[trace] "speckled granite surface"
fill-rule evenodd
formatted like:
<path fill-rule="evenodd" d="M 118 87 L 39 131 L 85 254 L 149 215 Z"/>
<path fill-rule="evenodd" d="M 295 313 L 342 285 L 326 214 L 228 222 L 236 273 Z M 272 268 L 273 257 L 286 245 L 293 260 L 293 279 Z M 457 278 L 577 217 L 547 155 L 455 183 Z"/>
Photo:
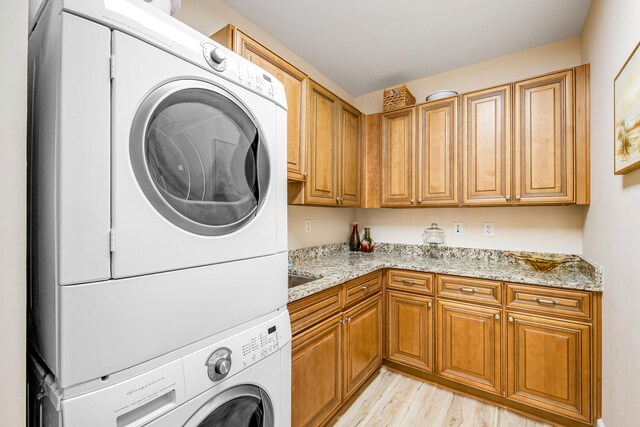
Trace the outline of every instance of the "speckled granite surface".
<path fill-rule="evenodd" d="M 289 251 L 289 262 L 294 265 L 289 269 L 290 273 L 319 278 L 289 290 L 289 303 L 382 268 L 395 268 L 426 272 L 482 278 L 503 281 L 602 292 L 602 275 L 601 268 L 584 260 L 563 266 L 549 272 L 538 272 L 526 264 L 507 255 L 508 251 L 445 247 L 440 248 L 443 258 L 435 259 L 426 256 L 426 248 L 421 245 L 391 244 L 377 243 L 375 253 L 350 252 L 346 244 L 341 243 Z"/>

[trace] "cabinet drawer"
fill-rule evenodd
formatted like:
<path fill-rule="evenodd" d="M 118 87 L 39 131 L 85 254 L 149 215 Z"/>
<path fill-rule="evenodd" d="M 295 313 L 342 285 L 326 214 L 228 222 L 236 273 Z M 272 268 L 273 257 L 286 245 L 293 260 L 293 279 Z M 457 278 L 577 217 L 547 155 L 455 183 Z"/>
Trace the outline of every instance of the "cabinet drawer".
<path fill-rule="evenodd" d="M 329 289 L 303 299 L 293 302 L 288 305 L 288 309 L 290 314 L 292 334 L 307 328 L 328 317 L 333 314 L 340 312 L 342 305 L 342 286 L 336 286 Z"/>
<path fill-rule="evenodd" d="M 571 316 L 583 318 L 591 318 L 591 313 L 590 309 L 591 301 L 591 296 L 589 292 L 546 288 L 515 284 L 507 284 L 506 300 L 507 308 L 512 309 L 532 310 L 538 313 L 556 314 L 562 316 Z"/>
<path fill-rule="evenodd" d="M 388 281 L 387 286 L 388 288 L 415 292 L 423 294 L 433 294 L 433 274 L 414 272 L 403 270 L 394 270 L 392 269 L 388 271 Z"/>
<path fill-rule="evenodd" d="M 501 305 L 502 301 L 501 286 L 501 282 L 452 276 L 437 275 L 437 296 L 442 297 L 446 297 L 464 301 L 482 303 L 496 305 Z"/>
<path fill-rule="evenodd" d="M 381 288 L 381 273 L 378 271 L 350 281 L 345 284 L 345 305 L 351 305 L 379 292 Z"/>

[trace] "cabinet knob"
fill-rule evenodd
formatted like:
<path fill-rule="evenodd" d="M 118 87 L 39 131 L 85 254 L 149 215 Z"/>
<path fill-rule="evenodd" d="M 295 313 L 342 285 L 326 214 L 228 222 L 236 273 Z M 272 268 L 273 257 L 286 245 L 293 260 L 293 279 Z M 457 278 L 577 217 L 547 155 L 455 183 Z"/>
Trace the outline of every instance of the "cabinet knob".
<path fill-rule="evenodd" d="M 509 316 L 508 319 L 509 322 L 513 322 L 514 320 L 512 316 Z"/>
<path fill-rule="evenodd" d="M 417 201 L 418 204 L 421 204 L 422 203 L 422 199 L 419 198 Z"/>
<path fill-rule="evenodd" d="M 510 195 L 506 195 L 505 198 L 505 199 L 507 202 L 511 200 L 511 199 Z"/>
<path fill-rule="evenodd" d="M 308 175 L 308 173 L 306 172 L 304 172 L 303 175 L 304 178 L 306 179 Z"/>
<path fill-rule="evenodd" d="M 521 200 L 521 196 L 520 195 L 516 195 L 515 199 L 516 201 L 520 201 Z"/>
<path fill-rule="evenodd" d="M 427 307 L 431 308 L 432 306 L 432 302 L 428 302 L 427 305 Z"/>
<path fill-rule="evenodd" d="M 415 204 L 415 199 L 411 198 L 413 199 L 410 199 L 410 203 L 413 204 Z"/>
<path fill-rule="evenodd" d="M 498 320 L 500 319 L 500 315 L 499 314 L 495 314 L 494 317 L 497 321 Z"/>

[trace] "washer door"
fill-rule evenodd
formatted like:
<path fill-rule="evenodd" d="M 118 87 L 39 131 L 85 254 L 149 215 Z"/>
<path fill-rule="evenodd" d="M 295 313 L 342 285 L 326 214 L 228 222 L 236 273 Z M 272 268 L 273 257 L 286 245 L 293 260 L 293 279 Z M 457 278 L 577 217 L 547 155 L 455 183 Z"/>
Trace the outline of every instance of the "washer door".
<path fill-rule="evenodd" d="M 255 217 L 261 206 L 269 186 L 270 171 L 266 142 L 257 122 L 246 107 L 235 97 L 219 87 L 198 80 L 183 80 L 169 83 L 157 89 L 145 99 L 134 118 L 130 142 L 130 153 L 133 170 L 143 192 L 160 214 L 182 229 L 201 235 L 224 235 L 238 230 Z"/>
<path fill-rule="evenodd" d="M 231 388 L 216 396 L 203 405 L 187 422 L 183 427 L 275 427 L 272 403 L 267 394 L 261 388 L 251 385 L 240 385 Z"/>

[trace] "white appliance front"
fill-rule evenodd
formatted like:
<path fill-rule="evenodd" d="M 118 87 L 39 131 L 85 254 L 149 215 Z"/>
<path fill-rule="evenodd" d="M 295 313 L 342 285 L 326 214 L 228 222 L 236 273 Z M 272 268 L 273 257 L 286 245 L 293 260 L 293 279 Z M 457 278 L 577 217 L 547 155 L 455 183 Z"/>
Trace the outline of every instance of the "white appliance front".
<path fill-rule="evenodd" d="M 288 312 L 284 312 L 260 324 L 152 370 L 93 392 L 61 400 L 62 427 L 122 427 L 154 426 L 158 427 L 231 425 L 265 427 L 286 427 L 290 425 L 290 389 L 291 333 Z"/>
<path fill-rule="evenodd" d="M 116 278 L 134 276 L 269 255 L 285 251 L 286 201 L 286 112 L 272 101 L 214 75 L 173 55 L 118 31 L 112 31 L 112 50 L 117 64 L 112 86 L 112 236 L 115 240 L 112 256 L 112 276 Z"/>

